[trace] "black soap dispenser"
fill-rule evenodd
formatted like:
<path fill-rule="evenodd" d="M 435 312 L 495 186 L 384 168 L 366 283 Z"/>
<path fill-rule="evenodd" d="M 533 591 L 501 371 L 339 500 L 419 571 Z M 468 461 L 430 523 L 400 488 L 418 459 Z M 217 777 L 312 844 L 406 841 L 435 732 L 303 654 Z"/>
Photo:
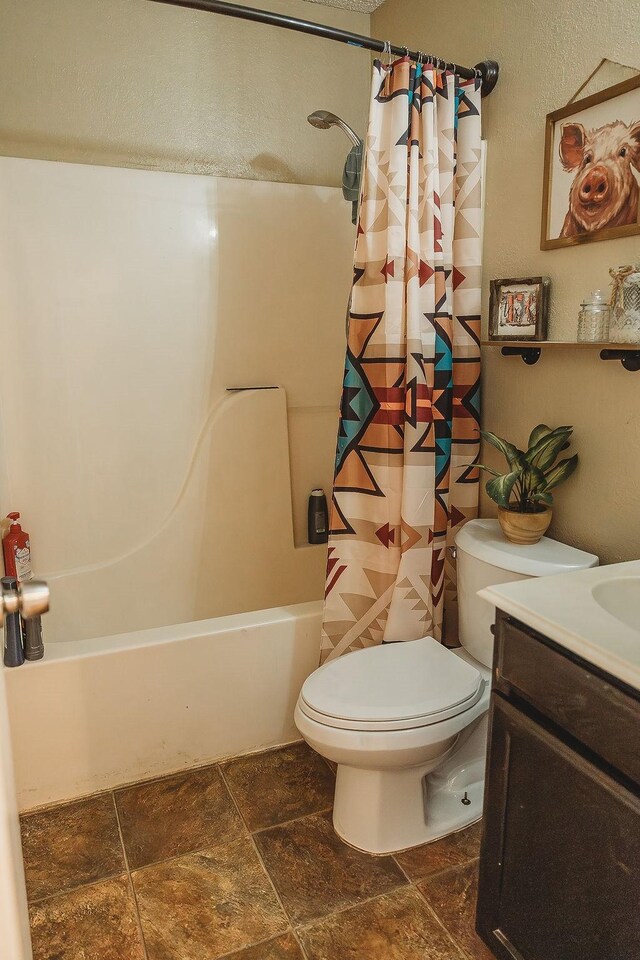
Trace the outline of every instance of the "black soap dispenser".
<path fill-rule="evenodd" d="M 328 511 L 326 498 L 324 492 L 320 487 L 312 490 L 308 503 L 308 542 L 311 544 L 319 544 L 328 542 Z"/>

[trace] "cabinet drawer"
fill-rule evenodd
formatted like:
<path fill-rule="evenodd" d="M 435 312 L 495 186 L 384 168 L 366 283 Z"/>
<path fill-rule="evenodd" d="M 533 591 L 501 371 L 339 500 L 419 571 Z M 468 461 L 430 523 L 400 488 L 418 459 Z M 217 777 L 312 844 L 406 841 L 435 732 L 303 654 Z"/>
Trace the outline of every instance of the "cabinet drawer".
<path fill-rule="evenodd" d="M 640 785 L 640 754 L 637 735 L 640 722 L 640 702 L 590 670 L 588 664 L 574 662 L 533 635 L 511 618 L 501 615 L 498 620 L 496 634 L 495 687 L 507 695 L 514 692 L 604 760 Z"/>

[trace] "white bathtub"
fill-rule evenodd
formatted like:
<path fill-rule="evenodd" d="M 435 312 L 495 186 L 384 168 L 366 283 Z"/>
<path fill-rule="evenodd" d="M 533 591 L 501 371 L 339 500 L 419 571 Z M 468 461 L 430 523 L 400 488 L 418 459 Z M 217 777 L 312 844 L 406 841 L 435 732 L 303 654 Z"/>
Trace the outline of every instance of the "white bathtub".
<path fill-rule="evenodd" d="M 299 739 L 292 715 L 301 684 L 318 663 L 321 615 L 321 602 L 311 602 L 96 639 L 48 644 L 45 660 L 5 672 L 18 806 L 21 811 L 82 796 L 147 777 L 156 776 Z"/>

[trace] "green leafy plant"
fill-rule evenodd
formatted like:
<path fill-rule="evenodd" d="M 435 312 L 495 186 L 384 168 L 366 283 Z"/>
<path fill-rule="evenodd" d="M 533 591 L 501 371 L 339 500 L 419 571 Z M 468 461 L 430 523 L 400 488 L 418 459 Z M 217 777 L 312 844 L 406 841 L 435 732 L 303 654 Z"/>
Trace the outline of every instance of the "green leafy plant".
<path fill-rule="evenodd" d="M 573 427 L 564 425 L 553 429 L 544 424 L 538 424 L 530 434 L 527 451 L 522 451 L 511 443 L 488 431 L 480 431 L 482 437 L 504 455 L 510 471 L 502 475 L 490 467 L 479 464 L 479 468 L 493 475 L 486 485 L 486 491 L 490 498 L 502 508 L 524 513 L 540 512 L 552 504 L 553 498 L 550 491 L 568 478 L 574 471 L 578 462 L 578 454 L 556 462 L 559 454 L 569 446 Z"/>

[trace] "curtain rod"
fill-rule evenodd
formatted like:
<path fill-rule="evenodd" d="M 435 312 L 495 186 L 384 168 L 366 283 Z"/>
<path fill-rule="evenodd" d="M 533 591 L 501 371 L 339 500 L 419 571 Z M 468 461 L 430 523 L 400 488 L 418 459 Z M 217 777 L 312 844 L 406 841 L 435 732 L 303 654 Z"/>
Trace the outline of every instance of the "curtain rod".
<path fill-rule="evenodd" d="M 160 3 L 199 10 L 271 25 L 329 39 L 381 53 L 385 52 L 385 42 L 326 25 L 221 0 L 152 0 Z M 497 62 L 489 59 L 480 62 L 473 68 L 464 67 L 454 63 L 431 57 L 432 62 L 465 79 L 471 79 L 479 72 L 482 79 L 481 93 L 483 97 L 492 92 L 498 80 L 499 66 Z M 407 55 L 415 61 L 421 55 L 426 61 L 429 57 L 418 52 L 411 52 L 405 47 L 390 45 L 387 51 L 396 56 Z"/>

